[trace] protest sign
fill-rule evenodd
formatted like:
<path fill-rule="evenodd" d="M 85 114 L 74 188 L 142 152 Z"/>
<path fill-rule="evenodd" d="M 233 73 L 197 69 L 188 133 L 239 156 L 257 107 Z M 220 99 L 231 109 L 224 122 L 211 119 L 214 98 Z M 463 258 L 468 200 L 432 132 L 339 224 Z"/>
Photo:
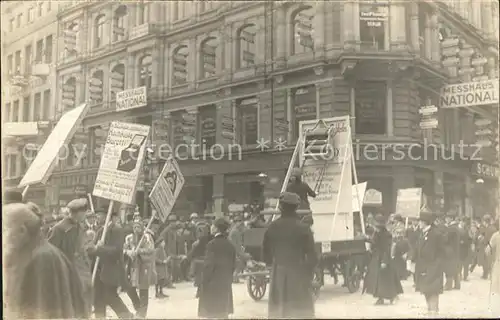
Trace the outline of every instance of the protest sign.
<path fill-rule="evenodd" d="M 418 218 L 420 213 L 422 197 L 422 188 L 409 188 L 407 189 L 399 189 L 397 193 L 396 209 L 396 213 L 401 215 L 402 217 L 411 218 Z"/>

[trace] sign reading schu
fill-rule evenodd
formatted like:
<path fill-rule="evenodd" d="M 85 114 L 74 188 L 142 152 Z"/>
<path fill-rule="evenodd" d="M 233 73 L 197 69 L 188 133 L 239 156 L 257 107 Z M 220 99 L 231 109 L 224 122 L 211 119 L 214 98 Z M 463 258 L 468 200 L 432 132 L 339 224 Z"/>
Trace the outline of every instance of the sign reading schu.
<path fill-rule="evenodd" d="M 137 187 L 137 183 L 142 166 L 146 145 L 146 141 L 150 130 L 149 126 L 130 123 L 118 122 L 113 122 L 110 126 L 107 139 L 102 156 L 93 192 L 93 195 L 102 198 L 128 204 L 133 204 Z"/>
<path fill-rule="evenodd" d="M 136 108 L 143 107 L 147 105 L 147 90 L 145 86 L 140 87 L 119 92 L 116 95 L 116 111 L 122 111 Z"/>
<path fill-rule="evenodd" d="M 495 104 L 499 104 L 499 89 L 498 78 L 484 81 L 463 83 L 445 86 L 441 89 L 440 104 L 440 108 L 452 108 L 484 105 Z"/>

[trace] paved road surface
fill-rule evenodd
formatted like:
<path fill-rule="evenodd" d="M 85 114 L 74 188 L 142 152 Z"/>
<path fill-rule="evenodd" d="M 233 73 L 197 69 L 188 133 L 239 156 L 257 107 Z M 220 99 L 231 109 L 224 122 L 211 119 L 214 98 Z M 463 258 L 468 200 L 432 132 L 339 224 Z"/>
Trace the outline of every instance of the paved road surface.
<path fill-rule="evenodd" d="M 316 303 L 316 317 L 322 318 L 420 318 L 425 316 L 426 308 L 423 296 L 415 292 L 412 286 L 412 280 L 404 281 L 403 286 L 405 292 L 394 305 L 375 306 L 373 297 L 359 293 L 349 294 L 347 289 L 334 284 L 328 276 L 327 283 L 321 290 L 321 294 Z M 462 282 L 462 290 L 445 292 L 440 298 L 441 317 L 453 318 L 462 317 L 494 317 L 489 308 L 489 281 L 480 279 L 479 271 L 471 275 L 469 282 Z M 178 319 L 185 318 L 197 318 L 197 301 L 195 297 L 195 289 L 191 283 L 176 284 L 176 289 L 164 291 L 171 296 L 166 299 L 154 299 L 154 289 L 151 288 L 148 318 Z M 262 301 L 256 302 L 249 297 L 245 283 L 233 285 L 235 313 L 233 318 L 265 318 L 267 314 L 267 293 Z M 130 306 L 130 301 L 126 295 L 122 295 L 125 302 Z M 499 301 L 491 302 L 500 305 L 500 298 L 496 297 Z M 114 316 L 113 312 L 109 310 L 108 315 Z"/>

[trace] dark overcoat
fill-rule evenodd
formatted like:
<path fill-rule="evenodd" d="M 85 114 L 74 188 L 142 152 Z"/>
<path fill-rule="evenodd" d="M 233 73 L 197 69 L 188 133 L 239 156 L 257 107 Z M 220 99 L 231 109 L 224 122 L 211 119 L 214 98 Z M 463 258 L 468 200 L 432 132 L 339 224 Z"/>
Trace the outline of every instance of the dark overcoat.
<path fill-rule="evenodd" d="M 234 312 L 232 285 L 236 259 L 236 253 L 234 247 L 225 235 L 218 234 L 207 244 L 205 257 L 202 274 L 202 279 L 199 290 L 198 316 L 203 318 L 224 319 Z"/>
<path fill-rule="evenodd" d="M 457 226 L 449 226 L 444 230 L 446 231 L 445 238 L 445 247 L 446 257 L 445 262 L 444 269 L 446 276 L 452 277 L 458 272 L 460 264 L 460 232 Z"/>
<path fill-rule="evenodd" d="M 472 249 L 473 239 L 471 234 L 469 234 L 468 230 L 463 228 L 461 228 L 460 230 L 459 228 L 460 238 L 460 251 L 459 255 L 460 257 L 460 261 L 463 263 L 469 263 L 469 265 L 472 261 Z"/>
<path fill-rule="evenodd" d="M 399 239 L 395 242 L 395 245 L 393 261 L 398 274 L 400 281 L 408 278 L 409 273 L 407 269 L 407 265 L 406 263 L 407 259 L 404 258 L 404 255 L 409 253 L 410 248 L 408 239 L 403 238 Z"/>
<path fill-rule="evenodd" d="M 418 241 L 417 248 L 415 252 L 415 279 L 416 291 L 426 294 L 431 295 L 439 294 L 443 293 L 444 271 L 444 267 L 445 251 L 443 234 L 439 228 L 433 225 L 428 231 L 423 231 Z"/>
<path fill-rule="evenodd" d="M 403 293 L 403 291 L 397 270 L 391 256 L 392 236 L 386 228 L 382 228 L 375 232 L 372 241 L 372 255 L 364 281 L 364 285 L 363 292 L 370 294 L 377 298 L 386 299 L 394 299 L 399 294 Z M 384 268 L 382 268 L 382 264 L 386 264 Z"/>
<path fill-rule="evenodd" d="M 314 191 L 310 188 L 308 184 L 304 182 L 299 179 L 298 179 L 294 182 L 290 182 L 287 187 L 286 191 L 291 192 L 296 194 L 300 197 L 301 201 L 301 203 L 298 209 L 302 209 L 306 210 L 310 209 L 310 205 L 308 197 L 315 197 L 316 195 Z"/>
<path fill-rule="evenodd" d="M 187 260 L 191 263 L 192 268 L 191 272 L 194 277 L 194 285 L 198 288 L 202 280 L 202 275 L 204 266 L 204 262 L 206 251 L 207 246 L 214 237 L 210 234 L 206 235 L 202 235 L 193 245 L 190 251 L 187 256 Z M 197 294 L 199 296 L 199 290 Z"/>
<path fill-rule="evenodd" d="M 272 318 L 313 318 L 315 314 L 312 281 L 315 268 L 318 263 L 318 258 L 314 246 L 314 238 L 312 232 L 308 226 L 300 222 L 296 214 L 286 213 L 270 224 L 264 235 L 263 246 L 263 260 L 268 265 L 272 265 L 268 315 Z"/>
<path fill-rule="evenodd" d="M 83 236 L 84 231 L 82 227 L 80 227 L 76 221 L 69 217 L 66 217 L 51 228 L 48 238 L 49 242 L 53 245 L 60 249 L 66 256 L 70 261 L 74 261 L 75 255 L 81 242 L 80 241 Z"/>

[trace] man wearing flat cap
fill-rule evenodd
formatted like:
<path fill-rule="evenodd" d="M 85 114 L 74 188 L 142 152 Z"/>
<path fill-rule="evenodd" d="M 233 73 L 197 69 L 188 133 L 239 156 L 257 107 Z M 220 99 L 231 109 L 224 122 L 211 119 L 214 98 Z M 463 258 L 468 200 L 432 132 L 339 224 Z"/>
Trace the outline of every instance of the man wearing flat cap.
<path fill-rule="evenodd" d="M 48 239 L 50 243 L 59 248 L 74 265 L 81 277 L 87 300 L 87 307 L 91 308 L 91 295 L 92 291 L 91 276 L 91 262 L 87 254 L 84 246 L 85 242 L 85 233 L 84 222 L 89 208 L 87 199 L 83 198 L 79 198 L 71 201 L 67 206 L 69 210 L 69 215 L 64 218 L 51 229 Z"/>
<path fill-rule="evenodd" d="M 284 192 L 279 196 L 279 205 L 281 216 L 270 224 L 264 235 L 263 246 L 263 259 L 268 266 L 272 266 L 268 311 L 268 317 L 273 318 L 314 318 L 313 282 L 312 282 L 314 273 L 318 260 L 314 245 L 314 239 L 313 234 L 309 226 L 301 222 L 296 212 L 302 200 L 296 193 Z"/>
<path fill-rule="evenodd" d="M 421 232 L 414 255 L 415 267 L 415 277 L 416 291 L 420 292 L 425 296 L 429 315 L 436 316 L 439 311 L 439 295 L 443 293 L 444 271 L 445 246 L 442 232 L 439 229 L 434 223 L 436 218 L 434 213 L 424 211 L 420 213 L 419 221 Z"/>

